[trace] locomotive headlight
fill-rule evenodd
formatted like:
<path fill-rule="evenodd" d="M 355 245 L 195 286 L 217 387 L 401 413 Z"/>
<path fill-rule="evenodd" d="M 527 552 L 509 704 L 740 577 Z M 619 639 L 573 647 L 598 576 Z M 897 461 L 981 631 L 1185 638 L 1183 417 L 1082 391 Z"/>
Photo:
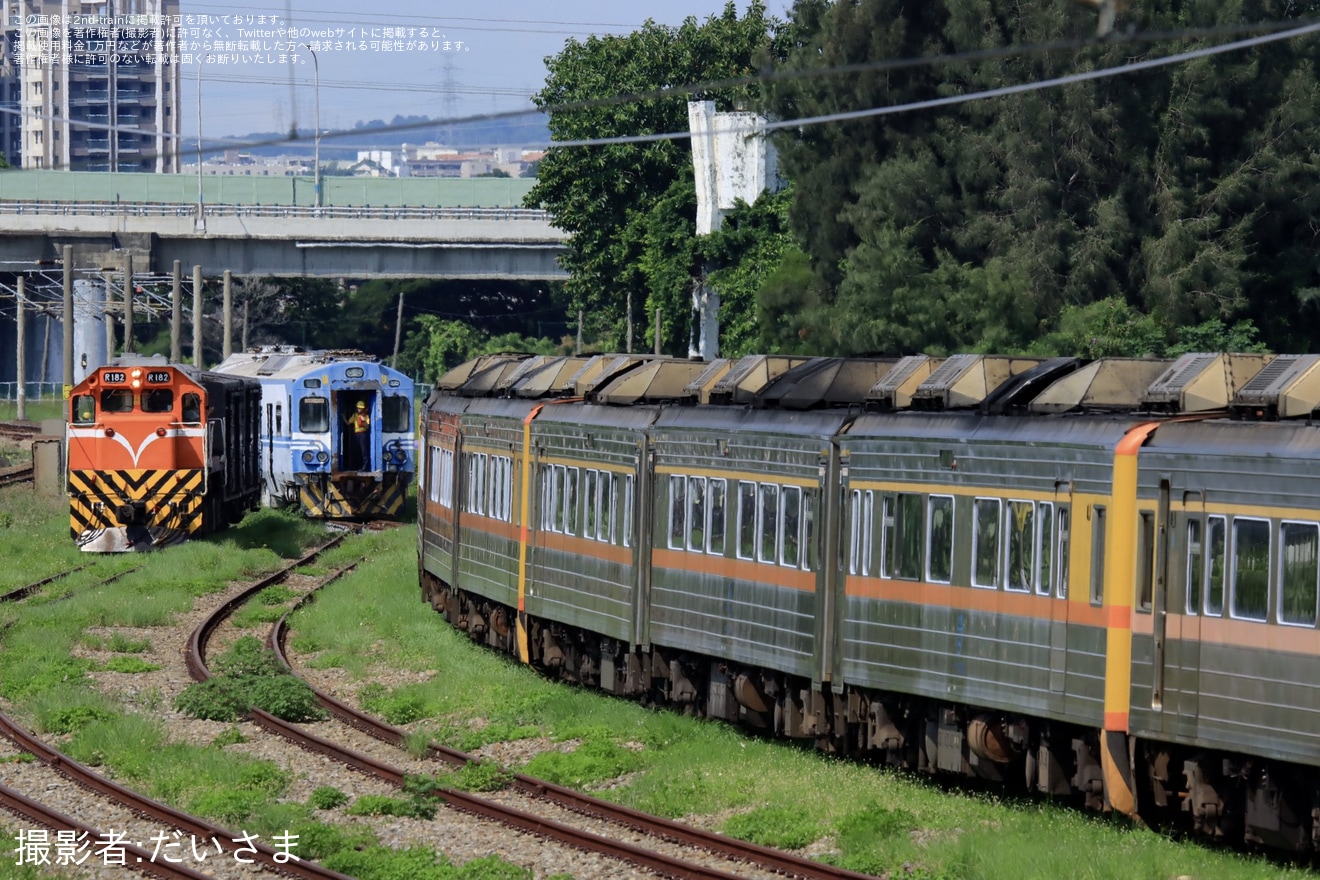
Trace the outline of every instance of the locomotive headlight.
<path fill-rule="evenodd" d="M 316 454 L 317 461 L 323 464 L 329 461 L 329 455 L 325 451 L 321 451 Z"/>
<path fill-rule="evenodd" d="M 407 452 L 402 449 L 398 449 L 395 453 L 395 458 L 399 463 L 403 463 L 407 461 Z"/>
<path fill-rule="evenodd" d="M 166 436 L 166 429 L 163 427 L 158 427 L 155 432 L 157 436 L 162 438 Z"/>
<path fill-rule="evenodd" d="M 104 429 L 104 433 L 106 437 L 115 437 L 115 430 L 109 426 Z"/>
<path fill-rule="evenodd" d="M 304 451 L 301 456 L 303 462 L 308 465 L 312 464 L 316 457 L 314 453 L 310 451 Z"/>

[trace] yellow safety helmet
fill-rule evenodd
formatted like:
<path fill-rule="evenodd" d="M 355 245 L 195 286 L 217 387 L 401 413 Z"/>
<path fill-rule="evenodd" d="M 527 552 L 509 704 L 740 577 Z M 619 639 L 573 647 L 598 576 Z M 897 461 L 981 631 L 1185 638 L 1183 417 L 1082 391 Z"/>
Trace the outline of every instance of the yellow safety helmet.
<path fill-rule="evenodd" d="M 358 401 L 355 407 L 359 410 L 366 410 L 366 405 L 364 401 Z"/>

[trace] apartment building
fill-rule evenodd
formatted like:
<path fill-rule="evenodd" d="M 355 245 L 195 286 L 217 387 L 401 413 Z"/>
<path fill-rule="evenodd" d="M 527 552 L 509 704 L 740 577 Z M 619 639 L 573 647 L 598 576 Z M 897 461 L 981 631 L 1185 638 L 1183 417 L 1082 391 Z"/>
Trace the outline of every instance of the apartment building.
<path fill-rule="evenodd" d="M 96 171 L 179 172 L 180 129 L 179 0 L 107 0 L 93 3 L 80 0 L 2 0 L 6 56 L 0 68 L 0 100 L 8 101 L 16 78 L 19 156 L 11 155 L 10 129 L 0 127 L 7 161 L 20 167 Z"/>

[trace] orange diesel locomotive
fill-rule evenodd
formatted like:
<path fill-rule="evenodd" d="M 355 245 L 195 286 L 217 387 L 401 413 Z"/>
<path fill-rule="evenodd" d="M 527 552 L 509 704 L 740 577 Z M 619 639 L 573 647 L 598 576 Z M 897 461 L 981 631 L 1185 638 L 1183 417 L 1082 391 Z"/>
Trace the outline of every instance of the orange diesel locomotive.
<path fill-rule="evenodd" d="M 84 551 L 109 552 L 147 550 L 227 527 L 258 506 L 259 494 L 259 423 L 260 385 L 256 380 L 206 372 L 194 367 L 169 364 L 162 359 L 129 356 L 95 370 L 72 390 L 68 430 L 67 489 L 70 498 L 71 532 Z"/>

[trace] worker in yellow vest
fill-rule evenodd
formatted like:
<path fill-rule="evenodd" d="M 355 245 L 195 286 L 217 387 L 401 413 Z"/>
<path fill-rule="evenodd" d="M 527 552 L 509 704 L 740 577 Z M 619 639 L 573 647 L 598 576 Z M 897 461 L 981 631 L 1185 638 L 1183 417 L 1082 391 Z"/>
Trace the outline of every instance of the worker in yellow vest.
<path fill-rule="evenodd" d="M 349 419 L 349 423 L 354 435 L 359 457 L 359 470 L 366 471 L 371 471 L 371 418 L 367 410 L 366 401 L 359 400 L 356 404 L 355 411 Z"/>

